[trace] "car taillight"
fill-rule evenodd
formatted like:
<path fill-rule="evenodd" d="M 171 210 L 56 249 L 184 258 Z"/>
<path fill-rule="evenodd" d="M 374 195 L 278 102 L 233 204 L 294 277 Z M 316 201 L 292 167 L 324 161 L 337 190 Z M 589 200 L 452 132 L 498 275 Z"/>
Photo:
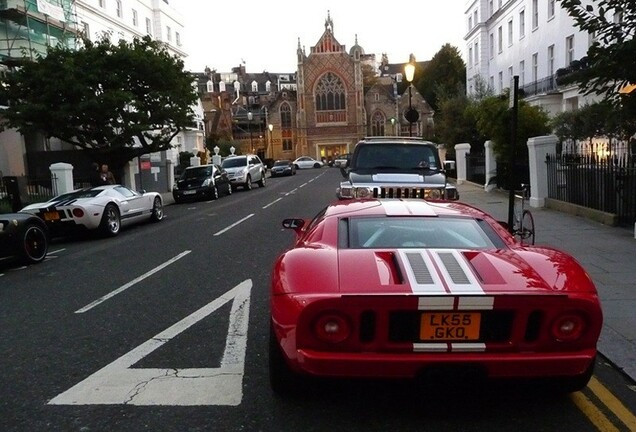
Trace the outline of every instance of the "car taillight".
<path fill-rule="evenodd" d="M 72 211 L 73 216 L 77 218 L 80 218 L 84 216 L 84 212 L 82 209 L 78 208 L 74 208 Z"/>
<path fill-rule="evenodd" d="M 556 340 L 564 342 L 570 342 L 576 340 L 582 335 L 585 328 L 585 320 L 580 315 L 571 313 L 559 316 L 556 320 L 554 320 L 551 328 L 552 334 Z"/>
<path fill-rule="evenodd" d="M 351 327 L 347 319 L 337 314 L 330 313 L 320 316 L 315 322 L 314 327 L 314 331 L 316 338 L 324 342 L 337 343 L 344 341 L 351 335 Z"/>

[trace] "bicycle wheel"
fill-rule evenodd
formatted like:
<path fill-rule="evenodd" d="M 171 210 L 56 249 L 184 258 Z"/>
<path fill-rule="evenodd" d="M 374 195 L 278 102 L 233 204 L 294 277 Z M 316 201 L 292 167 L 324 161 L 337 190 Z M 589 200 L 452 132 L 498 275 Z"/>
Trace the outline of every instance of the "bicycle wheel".
<path fill-rule="evenodd" d="M 528 210 L 524 210 L 522 214 L 522 225 L 521 242 L 524 244 L 535 245 L 535 226 L 533 217 L 532 213 Z"/>

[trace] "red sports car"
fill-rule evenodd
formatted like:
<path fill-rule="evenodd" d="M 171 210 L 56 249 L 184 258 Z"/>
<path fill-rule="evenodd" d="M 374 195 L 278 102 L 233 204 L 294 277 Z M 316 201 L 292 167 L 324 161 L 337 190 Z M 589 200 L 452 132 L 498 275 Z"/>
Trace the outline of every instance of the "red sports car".
<path fill-rule="evenodd" d="M 421 200 L 363 200 L 332 203 L 312 220 L 286 219 L 282 226 L 295 230 L 297 237 L 294 246 L 276 259 L 271 286 L 270 382 L 274 391 L 282 393 L 295 389 L 305 376 L 414 378 L 434 371 L 470 368 L 489 378 L 549 378 L 567 392 L 584 388 L 592 375 L 602 320 L 601 307 L 593 281 L 576 260 L 564 252 L 548 247 L 520 245 L 497 220 L 476 208 L 457 202 L 429 202 Z"/>

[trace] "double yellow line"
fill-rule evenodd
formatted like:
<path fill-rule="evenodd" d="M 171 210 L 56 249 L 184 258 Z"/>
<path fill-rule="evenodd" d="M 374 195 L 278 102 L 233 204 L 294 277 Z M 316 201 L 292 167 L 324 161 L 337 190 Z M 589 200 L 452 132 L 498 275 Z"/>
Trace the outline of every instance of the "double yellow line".
<path fill-rule="evenodd" d="M 587 388 L 591 391 L 598 400 L 626 426 L 628 431 L 636 431 L 636 416 L 626 408 L 620 400 L 615 396 L 601 383 L 593 376 L 588 384 Z M 578 408 L 596 427 L 599 431 L 606 432 L 619 432 L 623 430 L 618 427 L 605 415 L 601 409 L 596 405 L 581 391 L 571 394 L 571 399 Z"/>

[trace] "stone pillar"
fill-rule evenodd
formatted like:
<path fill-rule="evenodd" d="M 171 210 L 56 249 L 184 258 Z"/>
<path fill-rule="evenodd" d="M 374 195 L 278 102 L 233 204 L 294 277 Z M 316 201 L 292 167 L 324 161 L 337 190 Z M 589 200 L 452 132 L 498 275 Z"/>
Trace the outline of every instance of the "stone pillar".
<path fill-rule="evenodd" d="M 485 191 L 489 191 L 493 190 L 496 186 L 495 181 L 497 170 L 497 164 L 495 155 L 493 147 L 494 147 L 494 143 L 489 140 L 484 143 L 485 151 L 485 183 L 484 187 Z"/>
<path fill-rule="evenodd" d="M 167 179 L 168 185 L 168 192 L 172 192 L 175 182 L 174 168 L 173 165 L 172 160 L 168 159 L 166 161 Z"/>
<path fill-rule="evenodd" d="M 201 161 L 200 157 L 196 156 L 190 158 L 190 166 L 199 166 L 201 165 Z"/>
<path fill-rule="evenodd" d="M 73 166 L 71 164 L 59 162 L 61 163 L 56 163 L 49 166 L 54 193 L 58 195 L 70 192 L 74 190 Z"/>
<path fill-rule="evenodd" d="M 547 173 L 546 154 L 551 154 L 556 153 L 557 136 L 552 135 L 544 136 L 530 138 L 527 143 L 529 155 L 529 168 L 531 195 L 529 201 L 530 207 L 545 207 L 545 198 L 548 196 L 548 182 Z"/>
<path fill-rule="evenodd" d="M 457 184 L 463 184 L 466 180 L 467 172 L 467 168 L 466 157 L 470 152 L 471 145 L 467 143 L 462 143 L 454 146 L 455 150 L 456 158 L 457 180 Z"/>

